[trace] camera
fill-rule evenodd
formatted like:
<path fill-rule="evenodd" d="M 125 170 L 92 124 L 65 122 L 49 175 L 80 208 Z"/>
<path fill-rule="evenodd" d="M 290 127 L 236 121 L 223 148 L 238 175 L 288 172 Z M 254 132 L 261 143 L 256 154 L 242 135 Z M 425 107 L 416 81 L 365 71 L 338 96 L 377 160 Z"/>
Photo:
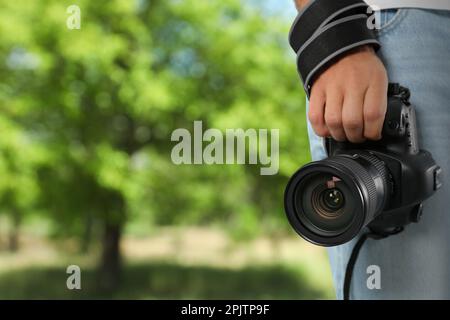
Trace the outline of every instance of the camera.
<path fill-rule="evenodd" d="M 389 84 L 388 97 L 388 106 L 382 132 L 382 139 L 378 141 L 369 141 L 359 144 L 335 141 L 331 138 L 324 139 L 328 157 L 323 160 L 309 163 L 297 171 L 290 180 L 285 190 L 284 205 L 289 222 L 297 233 L 308 241 L 321 246 L 334 246 L 346 243 L 354 238 L 366 227 L 372 231 L 381 234 L 395 233 L 411 222 L 418 222 L 422 214 L 422 203 L 441 187 L 441 168 L 437 165 L 428 151 L 419 149 L 415 111 L 409 100 L 410 94 L 408 89 L 396 84 Z"/>

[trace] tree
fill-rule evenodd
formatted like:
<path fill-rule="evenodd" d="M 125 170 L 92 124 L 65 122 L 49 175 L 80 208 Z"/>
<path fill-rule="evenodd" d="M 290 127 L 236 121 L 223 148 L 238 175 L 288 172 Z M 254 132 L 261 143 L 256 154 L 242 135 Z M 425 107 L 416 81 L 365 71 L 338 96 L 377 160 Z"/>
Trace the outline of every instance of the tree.
<path fill-rule="evenodd" d="M 45 150 L 45 157 L 32 167 L 36 175 L 32 180 L 40 187 L 39 206 L 52 220 L 61 234 L 78 236 L 89 241 L 93 223 L 102 227 L 102 251 L 100 264 L 103 287 L 112 288 L 118 284 L 121 269 L 120 242 L 127 220 L 136 219 L 157 224 L 222 224 L 239 237 L 244 238 L 266 231 L 285 230 L 286 225 L 282 207 L 283 189 L 289 175 L 308 158 L 302 95 L 292 56 L 288 55 L 286 36 L 288 27 L 286 22 L 242 1 L 234 0 L 212 1 L 86 1 L 74 1 L 81 9 L 81 30 L 71 30 L 66 27 L 66 3 L 56 0 L 46 1 L 1 1 L 0 20 L 0 60 L 7 62 L 0 70 L 4 84 L 0 86 L 1 111 L 9 119 L 14 118 L 20 127 L 19 131 L 32 139 L 32 148 Z M 170 160 L 170 135 L 175 128 L 190 128 L 194 120 L 202 120 L 206 127 L 227 128 L 281 128 L 281 167 L 279 176 L 261 177 L 255 166 L 175 166 Z"/>

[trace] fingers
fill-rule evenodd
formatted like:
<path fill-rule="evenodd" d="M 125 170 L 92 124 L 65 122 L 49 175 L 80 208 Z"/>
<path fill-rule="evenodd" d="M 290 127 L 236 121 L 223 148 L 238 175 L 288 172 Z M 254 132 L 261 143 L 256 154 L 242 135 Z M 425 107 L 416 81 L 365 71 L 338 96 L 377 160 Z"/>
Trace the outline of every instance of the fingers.
<path fill-rule="evenodd" d="M 349 141 L 355 143 L 362 142 L 367 139 L 372 140 L 380 139 L 387 106 L 387 92 L 388 80 L 386 70 L 382 62 L 374 52 L 372 48 L 363 48 L 346 55 L 330 66 L 318 77 L 313 85 L 311 94 L 309 116 L 313 128 L 318 135 L 323 137 L 331 135 L 337 141 Z"/>
<path fill-rule="evenodd" d="M 349 90 L 344 94 L 339 89 L 332 90 L 328 89 L 326 97 L 324 93 L 315 92 L 311 95 L 309 113 L 308 115 L 312 126 L 317 135 L 324 137 L 331 135 L 336 141 L 349 141 L 355 143 L 361 143 L 367 139 L 372 140 L 379 140 L 381 136 L 383 124 L 387 106 L 387 82 L 379 81 L 370 85 L 366 91 L 362 90 Z"/>
<path fill-rule="evenodd" d="M 342 112 L 343 94 L 339 89 L 335 88 L 327 90 L 325 109 L 325 122 L 332 137 L 337 141 L 346 141 L 346 135 L 343 126 Z"/>
<path fill-rule="evenodd" d="M 349 90 L 346 94 L 344 98 L 342 114 L 342 120 L 343 126 L 347 140 L 354 143 L 360 143 L 365 140 L 364 131 L 364 114 L 363 114 L 364 96 L 365 92 Z"/>
<path fill-rule="evenodd" d="M 364 137 L 371 140 L 377 140 L 381 139 L 382 129 L 384 121 L 387 108 L 387 81 L 380 80 L 373 83 L 368 89 L 365 96 L 364 101 Z"/>
<path fill-rule="evenodd" d="M 326 126 L 324 118 L 325 102 L 325 93 L 316 87 L 314 87 L 311 95 L 309 108 L 308 115 L 311 125 L 317 135 L 320 136 L 325 137 L 329 135 L 329 132 Z"/>

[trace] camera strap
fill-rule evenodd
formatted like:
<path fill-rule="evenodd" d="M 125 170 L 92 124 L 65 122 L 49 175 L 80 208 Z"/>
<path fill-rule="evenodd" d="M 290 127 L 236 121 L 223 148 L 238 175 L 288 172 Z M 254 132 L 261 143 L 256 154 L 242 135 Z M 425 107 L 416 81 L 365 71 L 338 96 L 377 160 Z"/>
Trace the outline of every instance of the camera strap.
<path fill-rule="evenodd" d="M 314 81 L 320 74 L 324 70 L 337 59 L 347 52 L 357 47 L 364 45 L 371 45 L 377 50 L 380 46 L 375 33 L 368 25 L 368 20 L 372 12 L 364 1 L 358 0 L 315 0 L 305 7 L 298 15 L 291 28 L 289 36 L 289 42 L 292 48 L 297 53 L 297 67 L 304 86 L 305 91 L 309 97 L 311 88 Z"/>
<path fill-rule="evenodd" d="M 372 230 L 362 234 L 356 243 L 353 248 L 346 268 L 344 281 L 343 288 L 343 300 L 350 300 L 350 290 L 352 277 L 355 265 L 359 254 L 362 247 L 368 238 L 369 239 L 380 240 L 399 233 L 405 229 L 403 227 L 399 227 L 390 232 L 376 232 Z"/>

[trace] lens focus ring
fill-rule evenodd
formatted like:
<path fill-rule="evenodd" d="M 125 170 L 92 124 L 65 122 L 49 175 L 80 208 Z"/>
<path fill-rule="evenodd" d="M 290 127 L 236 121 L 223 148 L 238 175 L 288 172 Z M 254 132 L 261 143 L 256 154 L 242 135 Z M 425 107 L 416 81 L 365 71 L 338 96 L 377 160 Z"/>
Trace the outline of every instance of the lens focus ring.
<path fill-rule="evenodd" d="M 380 175 L 382 180 L 386 182 L 387 183 L 389 175 L 386 166 L 384 162 L 374 155 L 369 153 L 360 153 L 359 156 L 364 159 L 371 163 L 371 165 L 373 165 Z"/>
<path fill-rule="evenodd" d="M 338 156 L 326 159 L 325 161 L 332 161 L 340 164 L 344 166 L 353 173 L 353 176 L 358 178 L 361 181 L 360 186 L 367 191 L 367 213 L 366 222 L 375 218 L 375 217 L 383 207 L 386 199 L 387 181 L 388 173 L 386 168 L 384 162 L 374 155 L 367 152 L 363 152 L 359 151 L 355 156 L 348 154 Z"/>

